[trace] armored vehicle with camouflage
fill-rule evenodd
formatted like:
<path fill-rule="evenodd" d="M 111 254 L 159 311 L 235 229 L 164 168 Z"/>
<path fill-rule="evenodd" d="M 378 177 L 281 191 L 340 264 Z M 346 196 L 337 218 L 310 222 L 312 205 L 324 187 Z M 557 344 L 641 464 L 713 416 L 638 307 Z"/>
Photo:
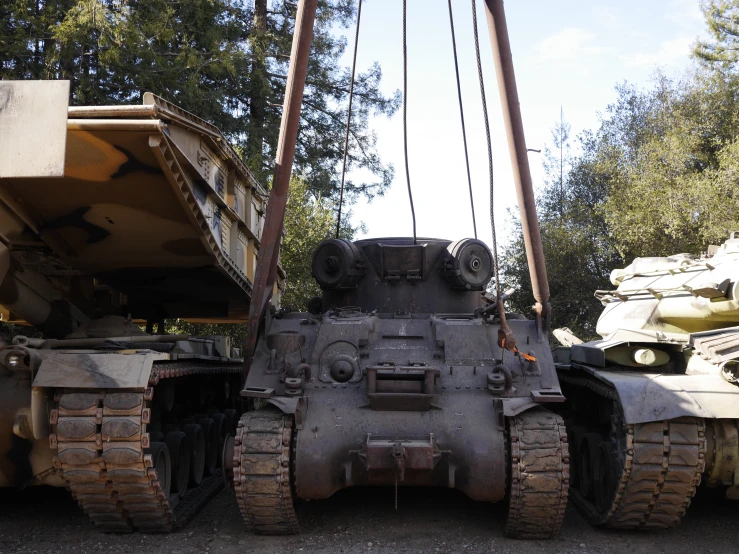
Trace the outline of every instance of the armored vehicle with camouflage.
<path fill-rule="evenodd" d="M 572 346 L 555 350 L 560 379 L 567 401 L 566 415 L 571 447 L 571 497 L 592 524 L 617 528 L 665 528 L 679 524 L 699 484 L 726 489 L 727 497 L 739 499 L 738 447 L 739 395 L 739 292 L 739 236 L 732 234 L 730 239 L 701 256 L 685 254 L 655 258 L 637 258 L 626 268 L 613 271 L 610 278 L 616 290 L 596 292 L 604 307 L 596 329 L 603 339 L 584 343 L 565 333 L 554 331 Z"/>
<path fill-rule="evenodd" d="M 166 317 L 196 322 L 245 322 L 263 225 L 265 192 L 215 127 L 152 94 L 144 94 L 143 105 L 68 107 L 69 82 L 0 82 L 0 317 L 14 324 L 15 336 L 6 336 L 0 348 L 0 486 L 54 485 L 67 487 L 94 523 L 104 531 L 167 531 L 180 524 L 222 487 L 222 445 L 242 414 L 241 385 L 242 354 L 225 336 L 166 335 L 163 327 Z M 282 278 L 279 270 L 273 298 L 278 301 Z"/>

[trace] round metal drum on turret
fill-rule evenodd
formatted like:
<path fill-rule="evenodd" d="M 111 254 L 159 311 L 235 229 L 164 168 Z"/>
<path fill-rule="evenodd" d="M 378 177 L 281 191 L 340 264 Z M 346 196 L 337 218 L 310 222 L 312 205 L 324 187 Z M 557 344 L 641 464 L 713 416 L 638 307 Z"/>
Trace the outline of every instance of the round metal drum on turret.
<path fill-rule="evenodd" d="M 354 243 L 343 240 L 326 240 L 318 247 L 313 257 L 313 273 L 323 292 L 323 305 L 326 309 L 353 306 L 367 312 L 393 313 L 398 312 L 472 312 L 485 306 L 481 295 L 468 292 L 483 292 L 492 278 L 492 254 L 484 242 L 474 239 L 467 239 L 455 242 L 437 239 L 418 239 L 416 244 L 409 238 L 388 238 L 373 240 L 361 240 Z M 401 282 L 412 286 L 400 286 Z"/>

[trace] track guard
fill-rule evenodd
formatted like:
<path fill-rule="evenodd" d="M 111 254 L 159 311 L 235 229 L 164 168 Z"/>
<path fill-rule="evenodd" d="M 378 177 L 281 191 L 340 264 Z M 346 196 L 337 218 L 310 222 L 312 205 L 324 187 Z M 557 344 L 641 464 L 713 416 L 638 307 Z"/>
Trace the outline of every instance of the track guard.
<path fill-rule="evenodd" d="M 634 424 L 676 419 L 682 417 L 733 419 L 739 418 L 739 403 L 735 402 L 739 388 L 716 375 L 696 375 L 645 373 L 634 371 L 606 371 L 583 365 L 577 364 L 577 368 L 614 387 L 618 394 L 623 410 L 625 423 Z M 560 375 L 562 379 L 578 379 L 574 371 L 561 371 Z"/>

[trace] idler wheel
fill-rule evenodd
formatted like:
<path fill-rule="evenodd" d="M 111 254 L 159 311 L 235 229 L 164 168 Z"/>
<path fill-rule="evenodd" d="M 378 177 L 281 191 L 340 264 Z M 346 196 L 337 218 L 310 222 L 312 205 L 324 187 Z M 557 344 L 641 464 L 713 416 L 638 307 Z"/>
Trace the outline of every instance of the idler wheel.
<path fill-rule="evenodd" d="M 202 480 L 205 467 L 205 440 L 202 427 L 198 424 L 189 424 L 184 426 L 183 431 L 188 439 L 189 450 L 191 459 L 190 464 L 189 482 L 192 487 L 198 486 Z"/>
<path fill-rule="evenodd" d="M 171 463 L 171 493 L 184 493 L 187 489 L 190 473 L 191 454 L 188 443 L 187 436 L 183 431 L 171 431 L 166 435 L 165 442 L 170 453 Z"/>
<path fill-rule="evenodd" d="M 613 471 L 613 446 L 611 442 L 607 441 L 602 441 L 598 446 L 594 460 L 593 467 L 593 489 L 596 508 L 602 514 L 607 511 L 611 503 L 613 495 L 613 486 L 614 480 L 612 479 Z"/>
<path fill-rule="evenodd" d="M 220 445 L 218 431 L 212 419 L 208 417 L 200 419 L 199 424 L 203 431 L 205 442 L 205 475 L 214 475 L 217 469 Z"/>
<path fill-rule="evenodd" d="M 580 453 L 579 480 L 580 492 L 584 497 L 592 500 L 594 495 L 593 478 L 594 475 L 593 470 L 594 460 L 596 459 L 598 446 L 602 440 L 600 434 L 596 433 L 587 433 L 581 442 L 579 449 Z"/>
<path fill-rule="evenodd" d="M 171 488 L 171 461 L 169 451 L 165 442 L 152 442 L 148 452 L 152 457 L 153 467 L 156 471 L 157 477 L 161 491 L 165 496 L 165 498 L 169 496 Z"/>

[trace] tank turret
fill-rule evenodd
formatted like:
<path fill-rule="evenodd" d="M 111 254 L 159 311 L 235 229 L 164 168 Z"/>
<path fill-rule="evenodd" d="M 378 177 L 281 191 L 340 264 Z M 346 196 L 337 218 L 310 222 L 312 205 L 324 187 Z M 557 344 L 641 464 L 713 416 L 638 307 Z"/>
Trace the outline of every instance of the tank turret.
<path fill-rule="evenodd" d="M 316 250 L 313 257 L 313 275 L 323 291 L 322 303 L 325 308 L 339 308 L 352 305 L 363 311 L 392 313 L 405 312 L 472 312 L 485 305 L 480 293 L 485 291 L 493 272 L 492 254 L 484 242 L 474 239 L 466 239 L 455 242 L 436 239 L 420 239 L 414 244 L 412 239 L 390 238 L 374 240 L 362 240 L 355 243 L 346 240 L 336 239 L 324 241 Z"/>
<path fill-rule="evenodd" d="M 639 257 L 626 267 L 612 271 L 611 280 L 616 290 L 595 292 L 605 307 L 596 327 L 602 339 L 555 350 L 560 379 L 567 399 L 567 421 L 573 459 L 572 497 L 595 525 L 621 528 L 666 527 L 678 524 L 700 482 L 725 489 L 728 497 L 739 499 L 737 463 L 734 452 L 739 431 L 739 284 L 739 237 L 732 233 L 730 239 L 701 256 L 682 253 L 667 257 Z M 649 502 L 643 502 L 643 490 L 655 490 Z M 669 492 L 662 484 L 669 483 Z"/>

